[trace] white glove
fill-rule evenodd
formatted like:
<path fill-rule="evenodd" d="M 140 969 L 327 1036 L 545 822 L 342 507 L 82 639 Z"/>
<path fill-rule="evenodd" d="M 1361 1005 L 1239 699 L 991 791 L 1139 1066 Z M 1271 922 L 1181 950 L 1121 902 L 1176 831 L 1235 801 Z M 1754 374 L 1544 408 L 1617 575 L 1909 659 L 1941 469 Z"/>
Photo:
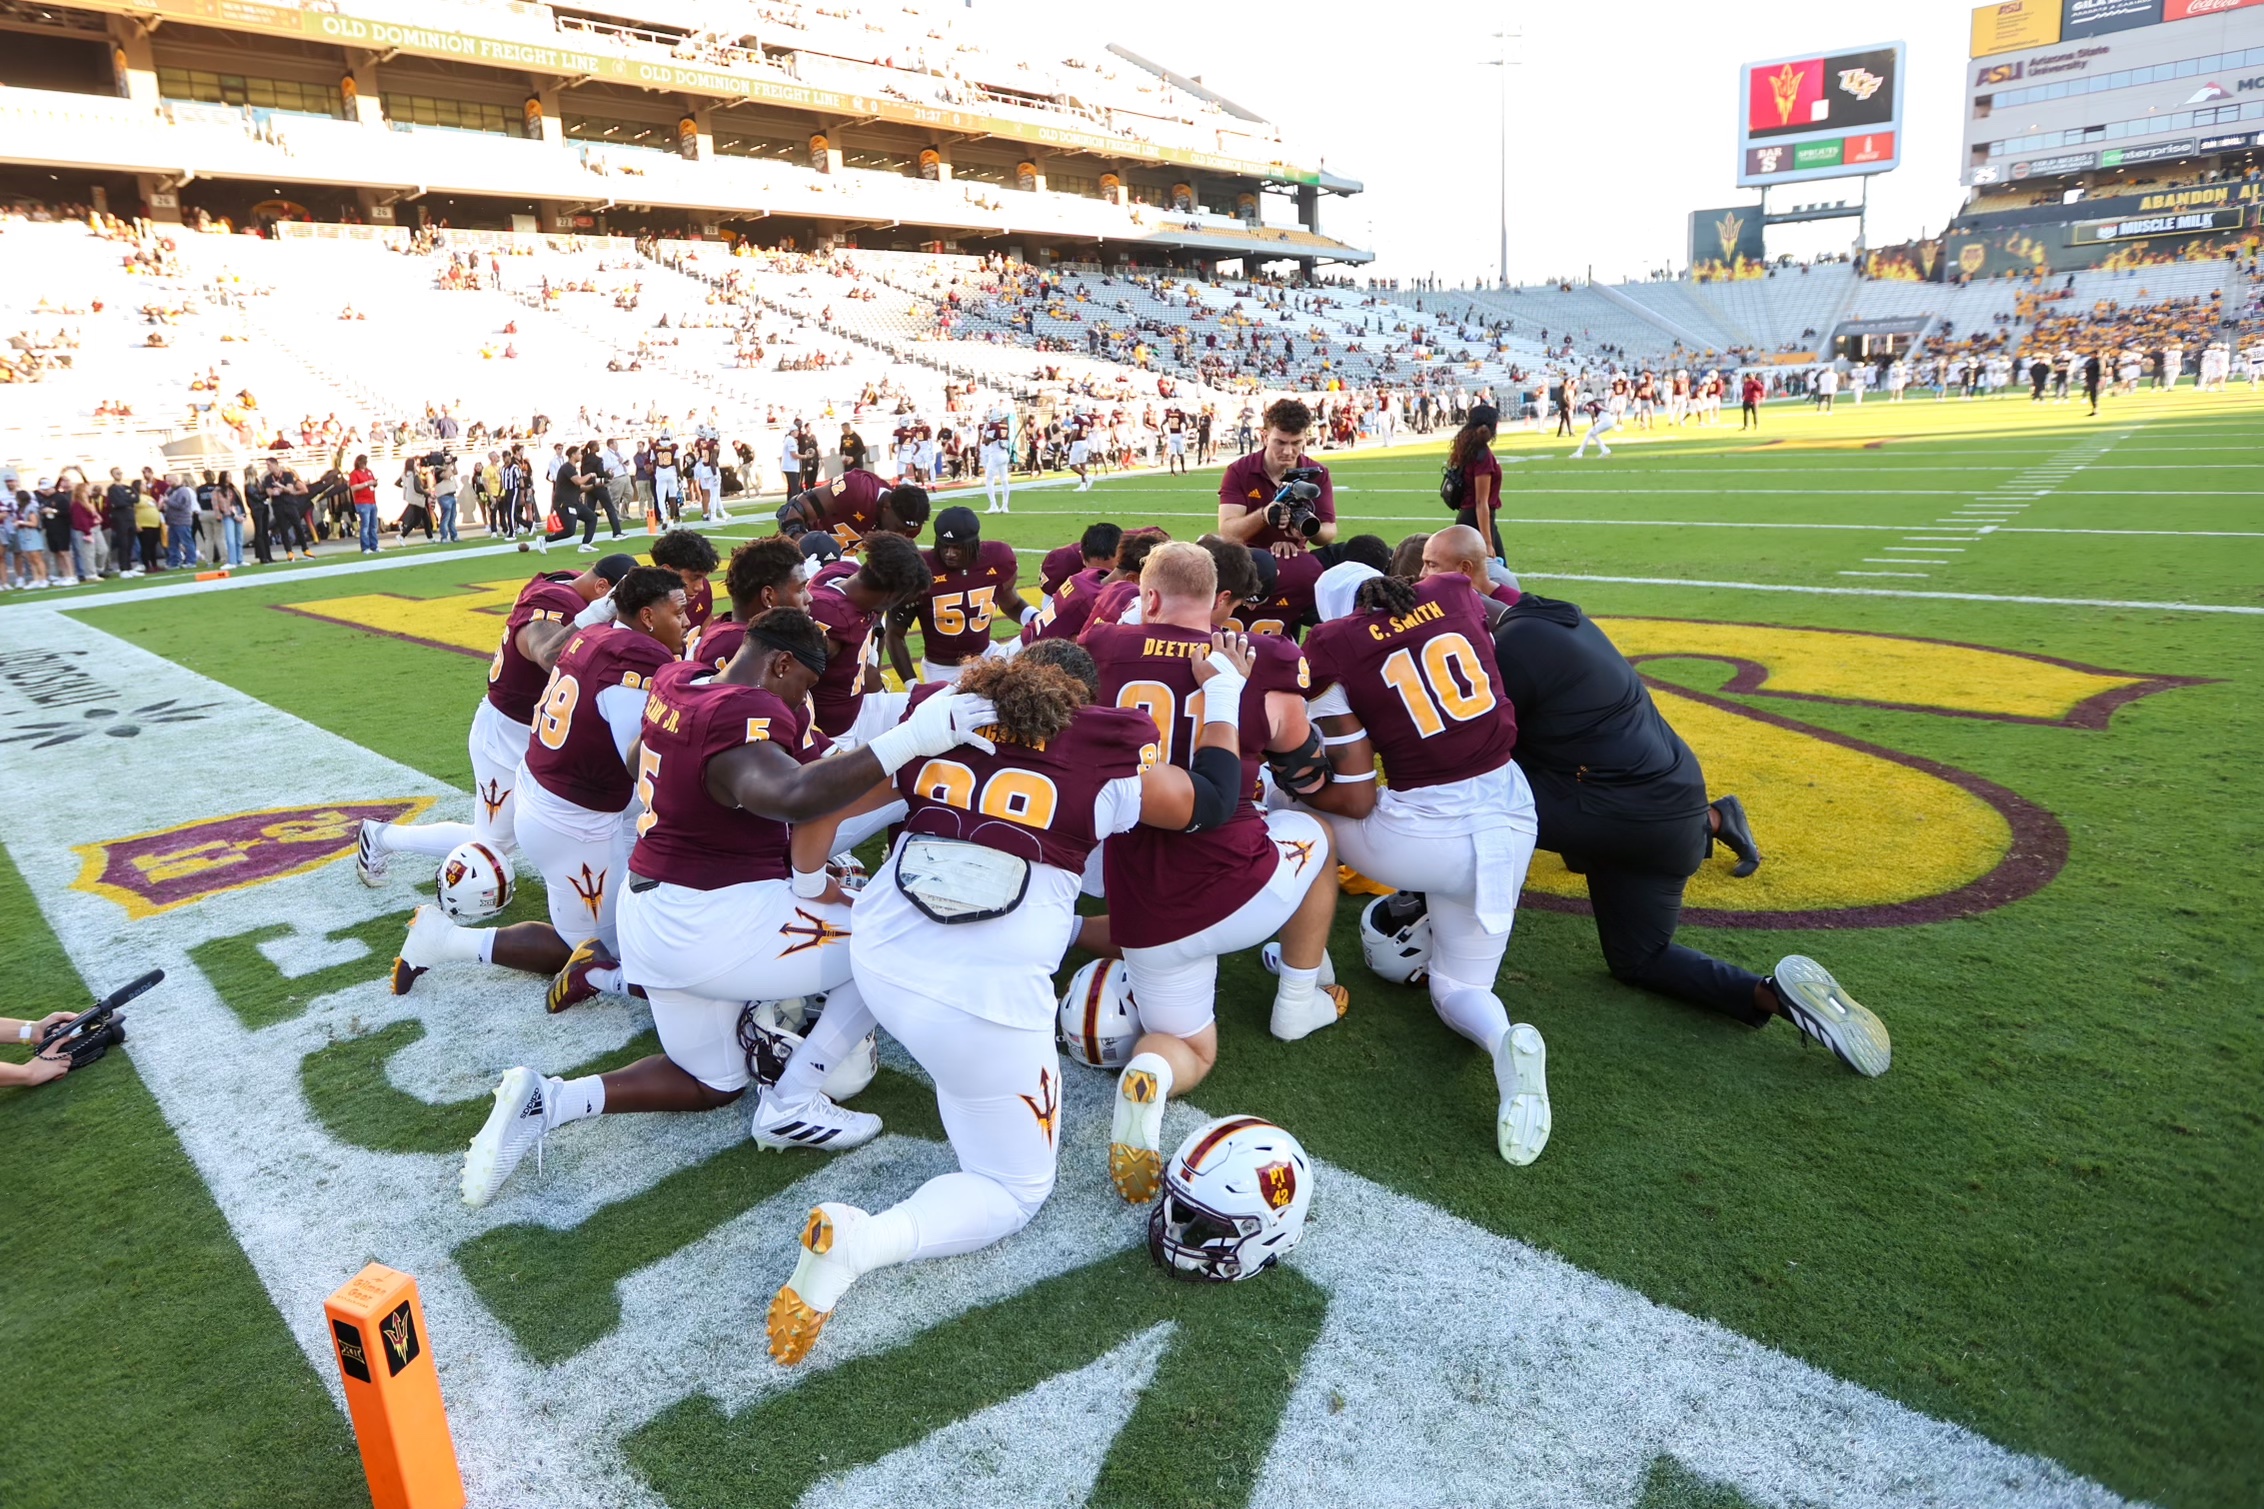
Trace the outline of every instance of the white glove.
<path fill-rule="evenodd" d="M 903 722 L 874 738 L 866 746 L 881 763 L 884 775 L 889 775 L 913 758 L 940 755 L 964 743 L 988 753 L 995 753 L 995 745 L 974 731 L 996 721 L 996 708 L 988 699 L 964 693 L 944 693 L 924 699 Z"/>
<path fill-rule="evenodd" d="M 617 608 L 610 593 L 588 604 L 572 621 L 575 628 L 583 629 L 593 628 L 613 621 L 617 616 Z"/>

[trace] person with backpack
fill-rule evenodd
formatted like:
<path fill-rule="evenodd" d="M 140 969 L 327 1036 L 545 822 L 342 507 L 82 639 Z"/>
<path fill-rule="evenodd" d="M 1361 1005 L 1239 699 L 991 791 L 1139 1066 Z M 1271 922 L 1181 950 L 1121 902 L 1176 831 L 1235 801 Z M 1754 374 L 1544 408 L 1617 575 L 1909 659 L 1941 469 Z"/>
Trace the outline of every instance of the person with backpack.
<path fill-rule="evenodd" d="M 1505 559 L 1495 519 L 1500 505 L 1501 468 L 1490 447 L 1498 430 L 1499 410 L 1491 404 L 1474 405 L 1451 443 L 1441 486 L 1441 500 L 1455 511 L 1457 524 L 1472 527 L 1486 542 L 1492 558 Z"/>

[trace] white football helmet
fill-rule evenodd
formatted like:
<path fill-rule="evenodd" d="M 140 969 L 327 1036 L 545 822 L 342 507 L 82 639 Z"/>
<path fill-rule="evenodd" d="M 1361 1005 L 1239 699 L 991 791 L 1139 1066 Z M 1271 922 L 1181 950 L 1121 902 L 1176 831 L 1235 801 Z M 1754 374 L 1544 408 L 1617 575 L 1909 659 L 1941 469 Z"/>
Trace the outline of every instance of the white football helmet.
<path fill-rule="evenodd" d="M 510 905 L 514 892 L 514 869 L 487 842 L 474 839 L 458 845 L 444 857 L 436 876 L 436 900 L 443 914 L 458 924 L 472 924 L 498 914 Z"/>
<path fill-rule="evenodd" d="M 1123 961 L 1095 960 L 1088 963 L 1075 974 L 1060 1004 L 1057 1017 L 1058 1035 L 1065 1050 L 1074 1058 L 1089 1066 L 1114 1072 L 1129 1061 L 1143 1032 Z"/>
<path fill-rule="evenodd" d="M 774 1082 L 823 1009 L 823 995 L 752 1003 L 742 1012 L 739 1027 L 740 1045 L 746 1053 L 751 1074 L 761 1085 Z M 849 1101 L 871 1084 L 879 1067 L 876 1034 L 869 1033 L 826 1073 L 820 1087 L 823 1093 L 837 1103 Z"/>
<path fill-rule="evenodd" d="M 1373 899 L 1361 912 L 1359 927 L 1363 956 L 1371 971 L 1389 981 L 1410 986 L 1425 983 L 1432 946 L 1432 930 L 1426 903 L 1419 893 L 1401 892 Z"/>
<path fill-rule="evenodd" d="M 1149 1250 L 1155 1261 L 1174 1277 L 1237 1282 L 1267 1270 L 1298 1245 L 1311 1202 L 1315 1170 L 1296 1138 L 1280 1127 L 1257 1117 L 1235 1116 L 1212 1121 L 1189 1136 L 1165 1164 L 1162 1192 L 1149 1217 Z"/>

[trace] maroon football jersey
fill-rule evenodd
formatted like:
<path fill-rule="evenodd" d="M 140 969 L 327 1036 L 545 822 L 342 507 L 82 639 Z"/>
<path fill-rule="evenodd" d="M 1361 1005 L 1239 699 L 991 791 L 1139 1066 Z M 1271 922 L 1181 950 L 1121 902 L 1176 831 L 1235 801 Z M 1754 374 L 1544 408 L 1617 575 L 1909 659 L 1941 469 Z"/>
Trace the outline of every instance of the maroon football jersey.
<path fill-rule="evenodd" d="M 695 582 L 687 583 L 685 587 L 687 625 L 693 629 L 701 628 L 709 622 L 713 613 L 714 593 L 711 579 L 703 575 Z"/>
<path fill-rule="evenodd" d="M 1098 627 L 1116 625 L 1139 599 L 1139 584 L 1135 581 L 1110 582 L 1098 590 L 1088 611 L 1085 624 L 1078 637 L 1082 640 Z"/>
<path fill-rule="evenodd" d="M 947 571 L 935 550 L 921 552 L 931 574 L 931 587 L 918 603 L 917 616 L 923 639 L 922 658 L 935 665 L 955 665 L 982 655 L 990 642 L 990 628 L 999 616 L 1017 612 L 1020 604 L 1011 591 L 1018 565 L 1013 547 L 1000 540 L 981 541 L 974 564 L 964 571 Z"/>
<path fill-rule="evenodd" d="M 1243 604 L 1232 616 L 1234 622 L 1246 632 L 1276 634 L 1296 640 L 1314 610 L 1314 588 L 1326 567 L 1310 552 L 1278 559 L 1275 592 L 1262 602 Z"/>
<path fill-rule="evenodd" d="M 674 662 L 666 647 L 649 635 L 616 626 L 576 631 L 561 654 L 538 705 L 526 760 L 528 772 L 551 794 L 592 811 L 617 812 L 629 806 L 633 795 L 632 781 L 597 702 L 601 691 L 618 685 L 647 691 L 657 670 Z"/>
<path fill-rule="evenodd" d="M 711 622 L 702 629 L 695 640 L 688 642 L 684 658 L 704 665 L 719 673 L 737 654 L 745 640 L 745 626 L 734 618 Z"/>
<path fill-rule="evenodd" d="M 844 551 L 850 550 L 880 523 L 880 495 L 887 490 L 880 477 L 869 471 L 857 469 L 845 473 L 823 489 L 823 508 L 818 528 L 832 533 Z"/>
<path fill-rule="evenodd" d="M 1516 736 L 1514 710 L 1501 688 L 1496 660 L 1479 598 L 1466 577 L 1444 573 L 1417 584 L 1418 608 L 1402 618 L 1379 612 L 1354 614 L 1316 627 L 1305 641 L 1314 690 L 1340 684 L 1382 761 L 1393 789 L 1411 789 L 1465 779 L 1496 769 L 1511 758 Z"/>
<path fill-rule="evenodd" d="M 1104 835 L 1094 832 L 1094 803 L 1109 781 L 1138 774 L 1155 736 L 1154 725 L 1138 711 L 1088 705 L 1057 738 L 1035 745 L 1015 744 L 994 727 L 981 731 L 997 745 L 993 754 L 965 744 L 945 755 L 905 765 L 895 779 L 909 806 L 905 830 L 967 840 L 1081 875 L 1090 853 Z M 913 692 L 912 705 L 947 689 L 930 684 Z"/>
<path fill-rule="evenodd" d="M 1238 458 L 1225 469 L 1219 489 L 1220 505 L 1234 507 L 1240 512 L 1260 511 L 1267 507 L 1279 489 L 1266 478 L 1262 449 Z M 1332 482 L 1323 466 L 1302 453 L 1295 464 L 1300 468 L 1320 468 L 1318 496 L 1313 500 L 1318 519 L 1325 524 L 1336 519 Z M 1304 535 L 1268 524 L 1245 542 L 1262 550 L 1278 543 L 1294 543 L 1303 548 L 1311 543 Z"/>
<path fill-rule="evenodd" d="M 1085 626 L 1103 581 L 1109 573 L 1100 568 L 1074 573 L 1043 605 L 1038 616 L 1024 626 L 1022 637 L 1025 644 L 1048 638 L 1076 638 Z"/>
<path fill-rule="evenodd" d="M 1275 871 L 1277 854 L 1257 805 L 1259 764 L 1271 733 L 1264 702 L 1268 692 L 1306 693 L 1308 677 L 1304 660 L 1294 643 L 1261 635 L 1250 640 L 1256 659 L 1239 714 L 1243 799 L 1235 816 L 1219 828 L 1191 834 L 1139 827 L 1111 839 L 1104 849 L 1104 878 L 1109 900 L 1113 942 L 1128 947 L 1153 947 L 1185 937 L 1223 919 L 1256 895 Z M 1099 668 L 1102 704 L 1146 711 L 1156 727 L 1160 759 L 1188 769 L 1201 728 L 1201 704 L 1192 661 L 1209 653 L 1210 634 L 1175 626 L 1093 625 L 1081 640 Z"/>
<path fill-rule="evenodd" d="M 487 699 L 506 717 L 519 724 L 529 724 L 549 673 L 522 653 L 515 642 L 520 631 L 533 622 L 569 624 L 587 605 L 579 592 L 569 585 L 574 576 L 564 573 L 554 576 L 539 573 L 521 591 L 506 620 L 501 642 L 489 666 Z"/>
<path fill-rule="evenodd" d="M 879 611 L 865 612 L 849 600 L 838 584 L 861 568 L 855 561 L 843 561 L 823 571 L 813 580 L 809 612 L 828 635 L 828 663 L 812 692 L 818 726 L 828 735 L 839 736 L 853 724 L 861 705 L 865 647 L 872 631 L 883 615 Z"/>
<path fill-rule="evenodd" d="M 645 707 L 635 793 L 645 806 L 629 867 L 640 877 L 707 891 L 750 881 L 786 879 L 790 872 L 788 825 L 716 802 L 705 787 L 705 767 L 711 758 L 748 743 L 772 741 L 804 763 L 821 756 L 823 745 L 806 745 L 799 712 L 763 689 L 712 679 L 704 664 L 677 661 L 656 671 Z"/>
<path fill-rule="evenodd" d="M 1084 569 L 1081 542 L 1073 542 L 1048 552 L 1042 560 L 1039 582 L 1042 595 L 1049 598 L 1072 576 Z"/>

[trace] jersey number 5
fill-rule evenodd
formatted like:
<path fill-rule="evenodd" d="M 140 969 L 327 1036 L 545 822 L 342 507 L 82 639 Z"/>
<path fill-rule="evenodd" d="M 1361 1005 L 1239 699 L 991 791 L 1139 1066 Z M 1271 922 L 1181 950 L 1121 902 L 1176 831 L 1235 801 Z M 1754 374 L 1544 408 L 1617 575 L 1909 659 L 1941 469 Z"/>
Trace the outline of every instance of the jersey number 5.
<path fill-rule="evenodd" d="M 1398 694 L 1420 737 L 1430 738 L 1446 730 L 1448 720 L 1468 722 L 1494 710 L 1498 702 L 1490 679 L 1469 640 L 1458 632 L 1434 636 L 1423 645 L 1420 670 L 1412 650 L 1404 647 L 1393 652 L 1383 663 L 1382 674 L 1386 683 Z"/>

